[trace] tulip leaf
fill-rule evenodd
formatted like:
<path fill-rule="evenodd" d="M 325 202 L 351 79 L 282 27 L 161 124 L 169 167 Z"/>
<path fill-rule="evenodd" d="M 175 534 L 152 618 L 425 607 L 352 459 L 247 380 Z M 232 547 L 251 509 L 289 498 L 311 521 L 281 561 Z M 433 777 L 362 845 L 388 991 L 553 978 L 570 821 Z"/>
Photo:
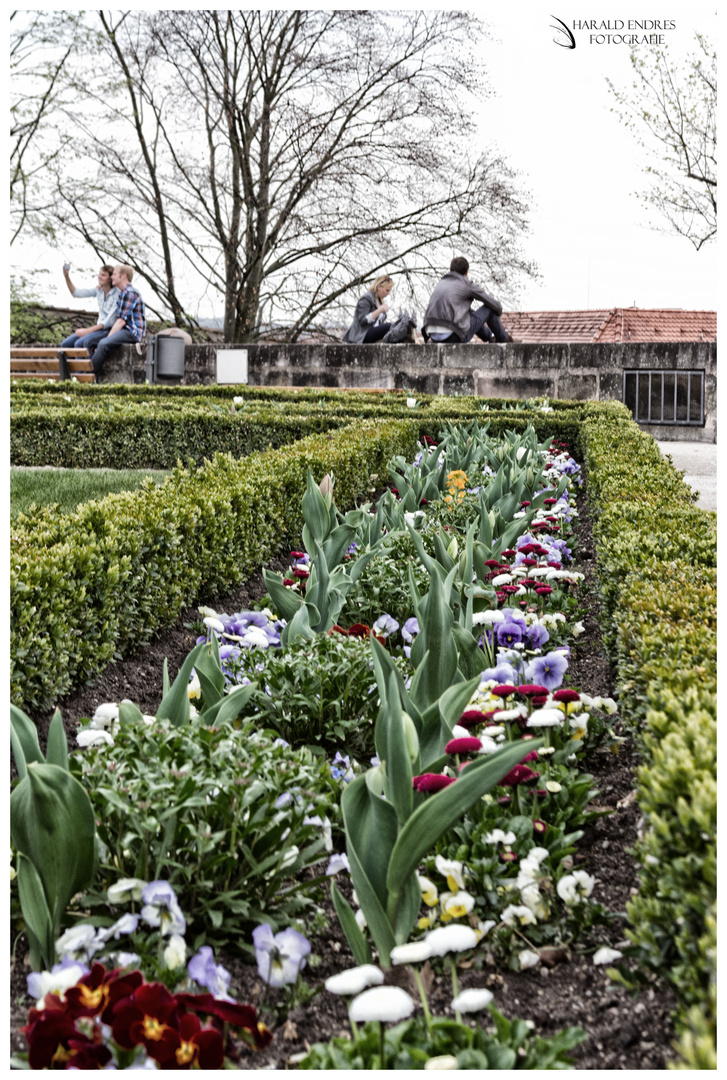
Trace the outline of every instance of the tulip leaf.
<path fill-rule="evenodd" d="M 56 765 L 31 762 L 26 776 L 13 791 L 11 797 L 11 836 L 14 847 L 32 863 L 40 880 L 51 918 L 54 933 L 58 930 L 61 918 L 71 897 L 91 883 L 96 867 L 95 821 L 89 797 L 79 782 L 66 770 Z M 31 890 L 30 880 L 26 892 Z"/>
<path fill-rule="evenodd" d="M 123 701 L 119 703 L 119 719 L 122 726 L 135 724 L 141 722 L 143 718 L 143 714 L 137 705 L 129 701 Z"/>
<path fill-rule="evenodd" d="M 347 849 L 353 885 L 366 918 L 368 927 L 378 951 L 380 960 L 383 966 L 389 966 L 391 950 L 396 944 L 392 928 L 383 905 L 363 868 L 355 850 L 349 843 Z"/>
<path fill-rule="evenodd" d="M 370 947 L 356 920 L 352 907 L 338 889 L 333 881 L 331 881 L 331 897 L 341 925 L 357 965 L 372 964 L 372 957 Z"/>
<path fill-rule="evenodd" d="M 16 859 L 18 893 L 30 949 L 30 966 L 33 971 L 50 970 L 56 960 L 54 924 L 40 877 L 32 861 L 19 851 Z"/>
<path fill-rule="evenodd" d="M 479 676 L 486 666 L 486 662 L 483 654 L 471 632 L 457 623 L 453 623 L 452 634 L 458 652 L 458 667 L 464 678 L 469 679 Z M 468 603 L 471 603 L 471 598 L 468 598 Z"/>
<path fill-rule="evenodd" d="M 403 824 L 411 814 L 413 805 L 412 767 L 405 736 L 403 715 L 395 677 L 392 673 L 389 679 L 388 705 L 385 716 L 385 732 L 387 780 L 387 799 L 394 807 L 399 823 Z"/>
<path fill-rule="evenodd" d="M 187 656 L 178 672 L 173 684 L 165 693 L 157 711 L 157 719 L 169 719 L 174 726 L 181 726 L 189 722 L 190 716 L 190 707 L 188 689 L 191 672 L 205 647 L 205 643 L 199 643 Z"/>
<path fill-rule="evenodd" d="M 56 707 L 49 727 L 46 756 L 47 762 L 68 770 L 68 745 L 60 710 Z"/>
<path fill-rule="evenodd" d="M 294 591 L 283 583 L 282 575 L 263 569 L 263 575 L 267 590 L 270 595 L 276 610 L 286 621 L 290 621 L 303 603 L 303 599 L 299 593 Z"/>
<path fill-rule="evenodd" d="M 236 719 L 253 694 L 257 689 L 257 684 L 253 682 L 244 686 L 236 687 L 209 709 L 205 709 L 202 715 L 205 725 L 218 725 Z"/>
<path fill-rule="evenodd" d="M 11 747 L 19 777 L 23 779 L 27 771 L 26 765 L 32 762 L 44 762 L 44 758 L 39 744 L 36 726 L 24 712 L 16 706 L 11 704 L 10 708 L 11 720 Z"/>
<path fill-rule="evenodd" d="M 326 539 L 330 531 L 330 514 L 324 497 L 314 481 L 309 467 L 306 478 L 306 491 L 303 496 L 302 507 L 304 522 L 302 533 L 304 545 L 309 555 L 313 555 L 313 543 L 317 540 L 320 544 Z"/>
<path fill-rule="evenodd" d="M 414 812 L 400 831 L 389 860 L 386 883 L 389 893 L 398 897 L 407 878 L 416 868 L 426 853 L 447 830 L 484 794 L 499 783 L 508 772 L 528 753 L 542 744 L 542 739 L 513 743 L 468 765 L 455 783 L 430 796 Z"/>
<path fill-rule="evenodd" d="M 199 679 L 202 696 L 206 707 L 212 707 L 220 701 L 225 687 L 225 678 L 221 668 L 219 657 L 219 650 L 216 635 L 212 634 L 209 645 L 203 647 L 194 665 L 195 671 Z"/>
<path fill-rule="evenodd" d="M 320 614 L 318 610 L 314 605 L 305 603 L 301 606 L 296 613 L 291 621 L 286 625 L 281 636 L 281 642 L 286 645 L 298 638 L 314 639 L 316 635 L 311 628 L 309 617 L 309 611 L 317 624 L 320 619 Z"/>

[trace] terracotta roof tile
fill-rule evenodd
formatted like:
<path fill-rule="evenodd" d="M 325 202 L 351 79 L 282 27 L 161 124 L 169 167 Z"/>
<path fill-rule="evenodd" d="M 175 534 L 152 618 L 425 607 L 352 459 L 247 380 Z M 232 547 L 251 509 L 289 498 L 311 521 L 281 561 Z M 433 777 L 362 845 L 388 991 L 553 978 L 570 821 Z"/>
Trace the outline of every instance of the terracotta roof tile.
<path fill-rule="evenodd" d="M 716 341 L 716 311 L 687 311 L 675 309 L 614 308 L 573 311 L 505 312 L 502 317 L 503 325 L 516 343 L 594 343 L 670 341 Z"/>

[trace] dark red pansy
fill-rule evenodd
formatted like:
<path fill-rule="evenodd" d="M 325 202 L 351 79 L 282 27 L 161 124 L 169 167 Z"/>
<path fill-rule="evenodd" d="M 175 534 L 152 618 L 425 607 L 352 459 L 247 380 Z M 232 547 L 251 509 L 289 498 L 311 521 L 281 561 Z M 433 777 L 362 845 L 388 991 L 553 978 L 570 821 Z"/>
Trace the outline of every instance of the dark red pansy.
<path fill-rule="evenodd" d="M 65 1067 L 63 1063 L 67 1062 L 72 1056 L 69 1047 L 69 1040 L 83 1040 L 76 1030 L 73 1018 L 67 1014 L 63 1007 L 56 1007 L 54 1002 L 53 1007 L 41 1009 L 31 1008 L 29 1014 L 29 1023 L 19 1030 L 26 1038 L 28 1045 L 28 1063 L 31 1069 L 40 1069 Z M 52 996 L 47 994 L 46 1000 Z"/>
<path fill-rule="evenodd" d="M 114 1008 L 111 1027 L 114 1040 L 124 1049 L 130 1049 L 138 1045 L 143 1045 L 148 1055 L 161 1064 L 172 1059 L 179 1044 L 178 1029 L 179 1006 L 175 997 L 160 982 L 141 985 L 128 997 L 121 999 Z"/>
<path fill-rule="evenodd" d="M 412 784 L 414 789 L 421 792 L 436 792 L 446 787 L 455 782 L 454 778 L 442 774 L 430 773 L 426 773 L 412 778 Z"/>

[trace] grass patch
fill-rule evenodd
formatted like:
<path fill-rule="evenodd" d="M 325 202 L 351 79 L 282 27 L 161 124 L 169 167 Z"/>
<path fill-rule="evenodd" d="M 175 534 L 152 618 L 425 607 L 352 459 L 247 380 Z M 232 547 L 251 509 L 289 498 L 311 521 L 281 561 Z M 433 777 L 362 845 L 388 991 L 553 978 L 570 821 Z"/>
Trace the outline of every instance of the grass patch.
<path fill-rule="evenodd" d="M 21 469 L 15 468 L 11 470 L 10 495 L 11 519 L 22 513 L 26 513 L 32 504 L 43 506 L 58 504 L 62 511 L 71 511 L 84 502 L 102 498 L 108 494 L 136 490 L 147 476 L 161 483 L 170 473 L 164 470 L 58 469 Z"/>

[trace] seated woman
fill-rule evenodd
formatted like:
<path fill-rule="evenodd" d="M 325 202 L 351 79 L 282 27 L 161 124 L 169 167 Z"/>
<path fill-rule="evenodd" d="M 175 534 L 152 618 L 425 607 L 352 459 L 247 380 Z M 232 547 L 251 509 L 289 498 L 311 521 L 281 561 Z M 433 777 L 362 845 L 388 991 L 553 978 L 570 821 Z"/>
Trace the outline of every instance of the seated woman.
<path fill-rule="evenodd" d="M 393 327 L 385 320 L 389 309 L 385 301 L 394 286 L 390 275 L 381 275 L 375 279 L 371 287 L 357 302 L 353 322 L 342 338 L 344 342 L 357 344 L 379 342 Z"/>
<path fill-rule="evenodd" d="M 99 322 L 90 327 L 77 329 L 61 343 L 61 348 L 86 348 L 91 357 L 100 341 L 108 335 L 116 317 L 116 312 L 120 289 L 113 285 L 111 278 L 113 267 L 109 265 L 103 265 L 99 270 L 97 287 L 85 288 L 76 288 L 71 281 L 66 264 L 63 271 L 67 286 L 75 298 L 96 297 L 99 310 Z"/>

